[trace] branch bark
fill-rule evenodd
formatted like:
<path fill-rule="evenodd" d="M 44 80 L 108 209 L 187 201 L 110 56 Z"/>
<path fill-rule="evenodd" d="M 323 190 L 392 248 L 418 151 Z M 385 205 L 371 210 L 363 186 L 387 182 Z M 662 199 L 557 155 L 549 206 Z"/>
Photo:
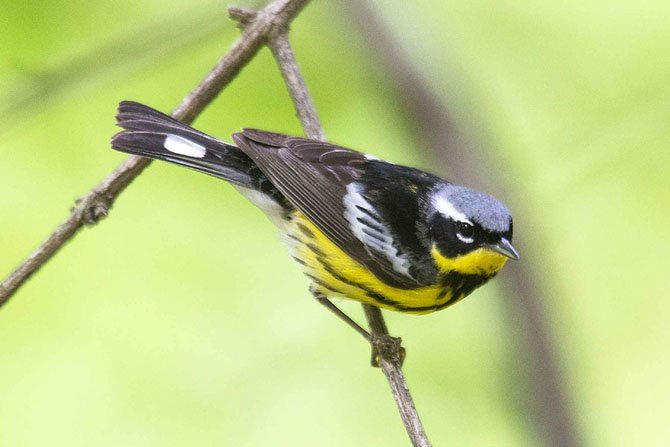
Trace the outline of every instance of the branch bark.
<path fill-rule="evenodd" d="M 135 156 L 130 156 L 112 173 L 77 202 L 69 217 L 25 260 L 0 285 L 0 307 L 7 303 L 20 287 L 86 225 L 92 225 L 106 217 L 116 199 L 131 182 L 151 163 L 149 159 Z M 255 55 L 270 35 L 280 29 L 284 29 L 310 0 L 274 0 L 256 14 L 253 20 L 246 26 L 243 34 L 193 91 L 188 94 L 174 111 L 172 116 L 186 123 L 191 123 L 218 94 L 226 86 L 235 78 L 240 71 Z"/>
<path fill-rule="evenodd" d="M 267 41 L 279 66 L 301 122 L 308 137 L 320 140 L 326 140 L 315 108 L 299 69 L 288 40 L 288 25 L 309 0 L 275 0 L 258 12 L 232 7 L 229 14 L 243 25 L 244 33 L 228 52 L 192 92 L 186 96 L 172 114 L 175 118 L 190 124 L 254 56 L 263 44 Z M 151 163 L 150 159 L 131 155 L 110 175 L 77 202 L 70 215 L 21 265 L 0 284 L 0 306 L 4 305 L 18 289 L 85 225 L 92 225 L 106 217 L 112 205 L 124 189 Z M 370 328 L 373 347 L 379 356 L 378 362 L 386 376 L 412 444 L 416 447 L 430 447 L 419 418 L 401 368 L 404 352 L 399 338 L 390 337 L 380 309 L 364 304 L 364 309 Z"/>
<path fill-rule="evenodd" d="M 315 106 L 308 91 L 304 80 L 299 69 L 289 42 L 287 31 L 283 31 L 270 38 L 269 45 L 274 57 L 279 65 L 285 82 L 296 109 L 299 118 L 303 126 L 306 136 L 313 139 L 318 140 L 325 141 L 326 137 L 319 121 Z"/>
<path fill-rule="evenodd" d="M 414 447 L 427 447 L 431 446 L 419 417 L 401 367 L 405 354 L 404 349 L 401 345 L 401 339 L 390 336 L 380 309 L 376 307 L 365 304 L 363 306 L 373 339 L 372 343 L 379 354 L 378 362 L 386 377 L 407 432 Z"/>
<path fill-rule="evenodd" d="M 416 67 L 402 50 L 367 0 L 352 0 L 350 16 L 374 55 L 379 60 L 394 83 L 405 110 L 408 123 L 413 127 L 420 147 L 450 168 L 453 177 L 458 177 L 493 191 L 504 192 L 507 185 L 493 173 L 498 171 L 490 164 L 486 167 L 487 157 L 476 155 L 453 123 L 449 109 L 439 101 L 439 97 L 421 76 Z M 527 367 L 521 372 L 529 375 L 528 381 L 532 392 L 528 393 L 527 411 L 532 414 L 537 435 L 544 440 L 544 445 L 559 446 L 579 446 L 584 444 L 569 408 L 567 394 L 562 382 L 562 375 L 550 335 L 551 331 L 542 304 L 550 300 L 537 281 L 538 275 L 531 262 L 506 266 L 502 284 L 512 299 L 502 301 L 508 308 L 509 315 L 514 315 L 513 336 Z"/>
<path fill-rule="evenodd" d="M 363 304 L 364 311 L 369 325 L 373 352 L 373 365 L 381 367 L 386 377 L 406 430 L 414 447 L 430 447 L 430 443 L 423 427 L 401 368 L 405 353 L 402 347 L 400 338 L 390 336 L 380 309 L 371 305 Z M 325 141 L 325 135 L 321 127 L 314 104 L 308 92 L 307 87 L 299 69 L 289 42 L 287 30 L 280 30 L 277 34 L 270 37 L 269 45 L 279 66 L 306 135 L 310 138 Z M 240 14 L 241 18 L 247 14 Z"/>

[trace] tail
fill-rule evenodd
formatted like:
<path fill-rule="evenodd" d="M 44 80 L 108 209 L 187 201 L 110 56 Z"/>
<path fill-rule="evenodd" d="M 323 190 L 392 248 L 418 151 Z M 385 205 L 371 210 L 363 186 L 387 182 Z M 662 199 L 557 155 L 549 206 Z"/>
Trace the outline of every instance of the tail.
<path fill-rule="evenodd" d="M 150 107 L 131 101 L 122 101 L 118 106 L 117 124 L 124 129 L 112 138 L 111 147 L 119 151 L 174 163 L 223 179 L 241 188 L 258 191 L 284 208 L 290 208 L 288 202 L 248 156 L 235 146 L 218 140 Z"/>
<path fill-rule="evenodd" d="M 124 129 L 112 138 L 112 148 L 128 153 L 166 161 L 191 168 L 226 180 L 238 186 L 256 189 L 260 172 L 251 159 L 235 146 L 225 143 L 192 128 L 163 113 L 144 105 L 129 101 L 123 101 L 118 105 L 117 124 Z"/>

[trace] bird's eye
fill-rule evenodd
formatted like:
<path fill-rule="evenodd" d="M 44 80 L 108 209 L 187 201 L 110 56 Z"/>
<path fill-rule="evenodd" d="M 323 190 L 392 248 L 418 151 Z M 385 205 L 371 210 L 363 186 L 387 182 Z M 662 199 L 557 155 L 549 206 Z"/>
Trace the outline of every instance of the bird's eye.
<path fill-rule="evenodd" d="M 473 242 L 475 233 L 475 229 L 473 225 L 469 223 L 465 222 L 456 222 L 456 234 L 459 239 L 464 242 L 469 243 Z"/>

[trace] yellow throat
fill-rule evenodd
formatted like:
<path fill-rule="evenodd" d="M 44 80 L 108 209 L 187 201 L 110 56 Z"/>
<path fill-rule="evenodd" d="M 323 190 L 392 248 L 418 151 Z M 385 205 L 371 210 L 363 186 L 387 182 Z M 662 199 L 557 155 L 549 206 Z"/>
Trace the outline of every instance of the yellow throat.
<path fill-rule="evenodd" d="M 505 256 L 485 248 L 480 248 L 466 254 L 451 258 L 446 257 L 440 253 L 435 243 L 432 247 L 431 252 L 436 264 L 441 272 L 446 272 L 455 271 L 462 274 L 484 275 L 489 276 L 494 274 L 504 266 L 508 258 Z"/>

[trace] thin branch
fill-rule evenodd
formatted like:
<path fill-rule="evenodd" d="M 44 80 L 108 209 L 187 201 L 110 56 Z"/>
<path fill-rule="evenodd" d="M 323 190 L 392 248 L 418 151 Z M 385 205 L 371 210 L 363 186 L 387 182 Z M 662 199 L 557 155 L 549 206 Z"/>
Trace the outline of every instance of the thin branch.
<path fill-rule="evenodd" d="M 56 229 L 25 261 L 0 284 L 0 307 L 5 304 L 16 291 L 85 225 L 94 224 L 106 216 L 117 197 L 150 163 L 149 159 L 135 156 L 130 156 L 110 175 L 78 201 L 67 220 Z M 284 29 L 296 16 L 309 0 L 274 0 L 260 11 L 227 53 L 192 92 L 187 95 L 173 113 L 174 117 L 189 124 L 202 111 L 254 56 L 265 42 L 268 36 L 276 32 L 276 29 Z"/>
<path fill-rule="evenodd" d="M 244 34 L 206 77 L 181 103 L 171 115 L 188 124 L 234 79 L 244 65 L 250 61 L 264 42 L 268 39 L 273 53 L 277 60 L 307 136 L 321 140 L 325 139 L 316 111 L 292 52 L 287 35 L 288 25 L 309 0 L 275 0 L 258 12 L 231 8 L 230 15 L 243 23 Z M 24 282 L 44 264 L 85 225 L 94 224 L 106 216 L 117 197 L 151 162 L 146 158 L 131 155 L 117 169 L 77 203 L 68 219 L 55 230 L 0 286 L 0 306 L 6 303 Z M 376 307 L 364 305 L 371 331 L 373 347 L 379 355 L 378 361 L 386 376 L 399 409 L 404 423 L 414 446 L 426 447 L 430 446 L 422 427 L 401 369 L 401 365 L 404 354 L 399 338 L 390 337 L 380 310 Z"/>
<path fill-rule="evenodd" d="M 289 42 L 287 31 L 282 31 L 271 37 L 269 43 L 272 52 L 280 67 L 282 75 L 288 88 L 299 118 L 303 126 L 306 135 L 310 138 L 317 140 L 325 141 L 326 137 L 319 121 L 315 106 L 308 91 L 304 80 L 299 69 Z"/>
<path fill-rule="evenodd" d="M 492 191 L 504 191 L 507 185 L 495 175 L 497 171 L 484 156 L 476 156 L 454 124 L 449 109 L 443 105 L 407 55 L 402 51 L 390 32 L 367 0 L 353 0 L 350 16 L 375 56 L 379 59 L 395 85 L 409 124 L 413 127 L 419 141 L 423 143 L 417 146 L 424 148 L 449 168 L 453 175 L 474 184 L 485 185 Z M 579 446 L 584 444 L 570 411 L 566 391 L 563 386 L 561 373 L 542 303 L 546 303 L 549 299 L 537 282 L 538 274 L 531 262 L 506 266 L 503 283 L 505 288 L 514 299 L 503 300 L 510 315 L 514 315 L 513 335 L 523 357 L 523 372 L 530 375 L 529 412 L 534 415 L 536 433 L 545 440 L 544 445 Z"/>
<path fill-rule="evenodd" d="M 390 337 L 380 309 L 376 307 L 364 304 L 363 308 L 370 328 L 371 342 L 373 349 L 373 365 L 381 367 L 387 379 L 410 440 L 415 447 L 430 447 L 430 443 L 424 430 L 401 368 L 405 353 L 402 347 L 400 338 Z M 289 42 L 287 28 L 270 37 L 269 45 L 281 71 L 306 135 L 311 138 L 325 141 L 325 136 L 319 122 L 315 107 L 299 69 Z M 248 16 L 248 12 L 240 16 Z"/>
<path fill-rule="evenodd" d="M 370 305 L 363 305 L 373 338 L 373 345 L 380 356 L 372 362 L 378 362 L 387 379 L 407 432 L 414 447 L 427 447 L 431 446 L 419 417 L 401 367 L 406 352 L 401 345 L 401 338 L 390 337 L 380 309 Z"/>

